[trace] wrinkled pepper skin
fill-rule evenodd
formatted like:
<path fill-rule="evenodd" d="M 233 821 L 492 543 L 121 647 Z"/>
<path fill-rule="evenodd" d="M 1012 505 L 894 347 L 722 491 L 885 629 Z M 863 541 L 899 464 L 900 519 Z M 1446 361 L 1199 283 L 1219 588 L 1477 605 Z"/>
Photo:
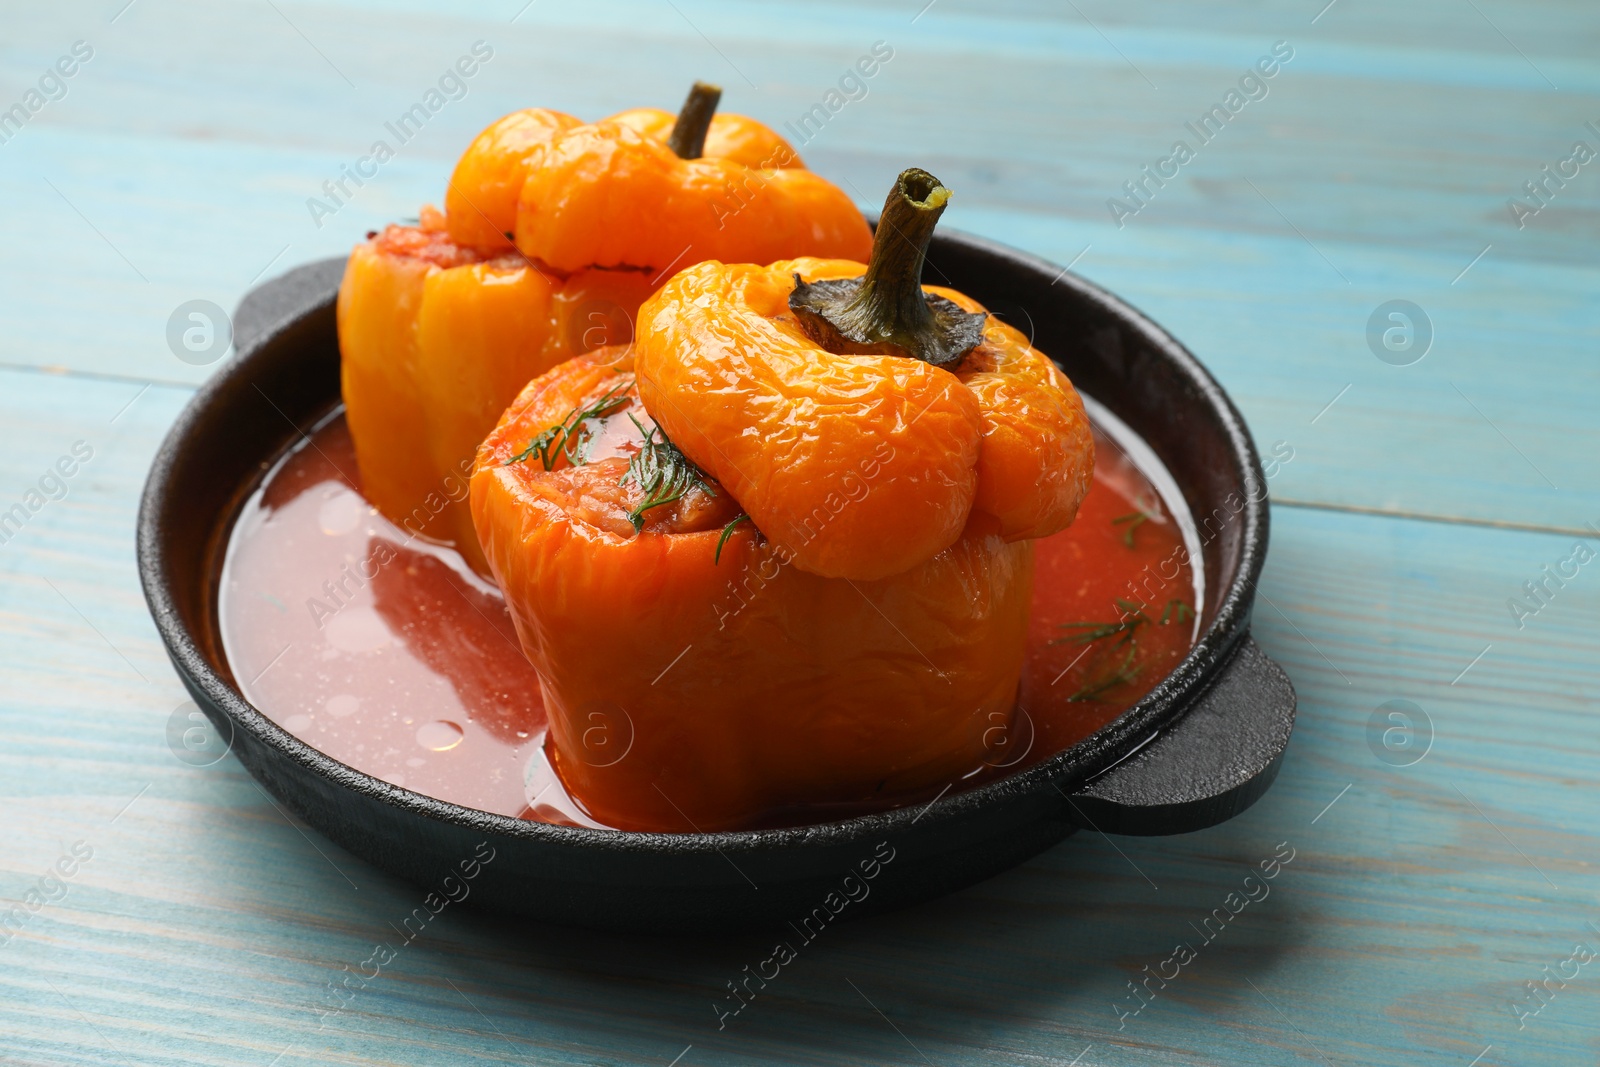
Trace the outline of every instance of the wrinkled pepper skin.
<path fill-rule="evenodd" d="M 515 230 L 516 245 L 524 254 L 563 271 L 589 265 L 669 270 L 710 258 L 730 262 L 761 262 L 802 255 L 864 258 L 870 250 L 871 235 L 863 216 L 842 190 L 800 165 L 799 158 L 776 134 L 759 135 L 749 127 L 725 127 L 724 142 L 740 159 L 711 155 L 719 128 L 713 119 L 705 157 L 681 160 L 654 132 L 660 125 L 639 118 L 636 111 L 628 121 L 608 120 L 567 130 L 540 148 L 522 188 Z M 765 152 L 768 158 L 754 166 L 742 161 Z"/>
<path fill-rule="evenodd" d="M 418 382 L 419 347 L 417 321 L 428 275 L 465 264 L 474 258 L 451 245 L 437 230 L 389 228 L 379 239 L 370 239 L 353 250 L 338 294 L 337 317 L 341 356 L 341 387 L 349 430 L 357 445 L 364 494 L 384 515 L 418 533 L 442 538 L 442 526 L 424 511 L 421 522 L 412 521 L 412 512 L 431 494 L 440 493 L 444 473 L 434 471 L 426 435 L 418 432 L 428 413 Z"/>
<path fill-rule="evenodd" d="M 447 189 L 445 217 L 428 208 L 417 227 L 390 227 L 354 250 L 338 302 L 344 387 L 349 423 L 368 496 L 389 519 L 434 539 L 453 543 L 475 569 L 486 569 L 465 503 L 465 478 L 477 446 L 524 384 L 571 355 L 630 340 L 637 308 L 672 267 L 698 259 L 702 247 L 743 258 L 820 250 L 842 255 L 867 246 L 871 237 L 862 215 L 838 189 L 807 171 L 787 142 L 758 121 L 733 114 L 711 118 L 703 158 L 682 161 L 666 145 L 676 119 L 658 108 L 633 109 L 593 127 L 559 111 L 533 108 L 506 115 L 479 133 L 458 162 Z M 621 144 L 619 160 L 647 160 L 657 181 L 639 181 L 639 167 L 619 173 L 555 167 L 551 159 L 587 160 L 574 145 Z M 511 244 L 530 202 L 545 222 L 554 219 L 566 252 L 551 260 Z M 714 198 L 697 197 L 696 173 L 722 181 Z M 529 201 L 524 186 L 543 190 Z"/>
<path fill-rule="evenodd" d="M 480 449 L 471 487 L 472 510 L 491 571 L 505 593 L 523 649 L 539 672 L 550 728 L 547 747 L 567 789 L 600 821 L 624 829 L 669 832 L 724 830 L 772 822 L 797 809 L 848 811 L 921 791 L 931 794 L 980 765 L 1011 720 L 1022 660 L 1032 585 L 1032 543 L 1006 541 L 993 520 L 980 516 L 938 553 L 891 577 L 855 583 L 804 572 L 775 544 L 741 523 L 716 555 L 724 527 L 741 506 L 716 482 L 651 512 L 637 534 L 626 516 L 639 500 L 638 488 L 620 483 L 630 447 L 628 414 L 650 426 L 636 386 L 624 392 L 631 406 L 599 420 L 586 465 L 509 461 L 570 412 L 635 379 L 631 352 L 611 348 L 574 359 L 530 383 Z"/>
<path fill-rule="evenodd" d="M 580 119 L 551 109 L 529 108 L 508 114 L 481 131 L 459 159 L 448 186 L 445 202 L 451 239 L 459 245 L 489 252 L 510 251 L 521 189 L 543 146 L 560 134 L 584 124 Z M 790 144 L 764 124 L 742 115 L 720 114 L 712 118 L 705 143 L 705 156 L 724 159 L 752 168 L 805 168 Z M 622 111 L 608 120 L 628 127 L 665 145 L 677 117 L 664 109 L 645 107 Z"/>
<path fill-rule="evenodd" d="M 1054 361 L 1031 345 L 1022 332 L 992 316 L 985 323 L 984 342 L 965 356 L 953 373 L 978 401 L 982 437 L 976 468 L 978 481 L 972 509 L 997 519 L 1001 534 L 1008 540 L 1045 538 L 1070 526 L 1092 483 L 1094 464 L 1094 444 L 1091 425 L 1079 394 Z M 970 313 L 985 310 L 980 303 L 953 289 L 929 285 L 926 290 L 951 300 Z"/>
<path fill-rule="evenodd" d="M 724 159 L 752 169 L 805 169 L 803 162 L 787 141 L 766 125 L 750 117 L 723 112 L 712 117 L 704 147 L 704 157 Z M 678 116 L 661 108 L 643 107 L 627 110 L 610 117 L 610 121 L 631 127 L 638 132 L 666 144 Z"/>
<path fill-rule="evenodd" d="M 452 242 L 436 212 L 425 212 L 421 227 L 391 227 L 355 248 L 351 256 L 338 301 L 342 390 L 365 493 L 383 515 L 416 534 L 454 545 L 477 571 L 487 572 L 465 500 L 477 445 L 527 380 L 577 353 L 631 337 L 631 313 L 650 291 L 649 279 L 640 272 L 580 271 L 562 279 L 539 270 L 514 251 L 490 258 Z"/>
<path fill-rule="evenodd" d="M 509 234 L 514 230 L 518 199 L 531 163 L 540 148 L 557 135 L 582 124 L 580 119 L 551 109 L 529 108 L 508 114 L 481 131 L 458 160 L 446 191 L 445 207 L 450 237 L 458 245 L 487 252 L 510 251 L 513 247 Z"/>
<path fill-rule="evenodd" d="M 643 402 L 681 451 L 730 490 L 772 544 L 793 558 L 795 568 L 825 577 L 872 581 L 904 572 L 949 549 L 977 517 L 1010 542 L 1047 536 L 1070 525 L 1093 477 L 1093 441 L 1082 402 L 1064 375 L 1017 330 L 990 316 L 981 343 L 947 370 L 895 355 L 836 355 L 816 345 L 787 306 L 796 273 L 806 281 L 859 277 L 867 268 L 857 261 L 798 259 L 765 266 L 702 263 L 681 272 L 642 306 L 637 333 L 637 373 Z M 972 312 L 982 306 L 954 290 L 925 286 Z M 866 468 L 861 457 L 887 457 Z"/>

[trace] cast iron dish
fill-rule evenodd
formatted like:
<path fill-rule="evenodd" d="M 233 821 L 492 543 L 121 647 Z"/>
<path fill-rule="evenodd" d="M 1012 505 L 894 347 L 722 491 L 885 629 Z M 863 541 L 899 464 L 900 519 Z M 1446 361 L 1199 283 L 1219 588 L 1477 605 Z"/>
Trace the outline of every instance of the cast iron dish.
<path fill-rule="evenodd" d="M 163 641 L 186 686 L 250 772 L 292 812 L 350 852 L 432 891 L 465 862 L 494 855 L 479 868 L 470 898 L 480 905 L 568 924 L 642 930 L 723 930 L 779 923 L 812 913 L 863 862 L 893 854 L 852 916 L 904 906 L 970 885 L 1027 859 L 1079 829 L 1151 836 L 1189 832 L 1225 821 L 1256 802 L 1275 777 L 1293 725 L 1296 702 L 1291 682 L 1248 636 L 1253 599 L 1268 544 L 1268 509 L 1258 456 L 1242 418 L 1215 380 L 1180 343 L 1114 296 L 1041 260 L 969 235 L 946 231 L 934 236 L 927 261 L 937 283 L 956 287 L 1020 324 L 1025 316 L 1038 347 L 1060 359 L 1074 384 L 1141 435 L 1172 474 L 1203 532 L 1205 583 L 1201 638 L 1182 663 L 1122 715 L 1074 747 L 1003 779 L 917 807 L 787 829 L 696 834 L 655 834 L 561 826 L 486 813 L 407 791 L 338 763 L 282 729 L 245 701 L 223 654 L 216 609 L 221 558 L 236 514 L 269 466 L 339 401 L 339 360 L 334 307 L 343 259 L 306 265 L 247 294 L 234 324 L 238 354 L 188 403 L 155 459 L 141 502 L 137 552 L 144 592 Z"/>

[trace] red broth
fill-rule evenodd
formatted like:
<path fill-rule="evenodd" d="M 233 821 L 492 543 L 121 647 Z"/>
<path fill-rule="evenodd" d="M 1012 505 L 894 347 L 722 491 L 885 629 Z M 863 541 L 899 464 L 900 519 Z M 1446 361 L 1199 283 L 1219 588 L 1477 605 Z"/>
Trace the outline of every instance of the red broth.
<path fill-rule="evenodd" d="M 221 580 L 220 617 L 225 653 L 242 693 L 269 718 L 316 749 L 358 770 L 416 792 L 472 808 L 551 823 L 597 826 L 554 776 L 543 750 L 546 725 L 536 674 L 523 656 L 499 591 L 472 572 L 453 550 L 424 542 L 384 519 L 361 495 L 354 451 L 341 413 L 331 417 L 276 465 L 247 503 L 231 534 Z M 966 787 L 1007 774 L 1068 748 L 1124 711 L 1180 662 L 1197 637 L 1200 587 L 1188 561 L 1196 541 L 1170 481 L 1143 444 L 1095 407 L 1097 456 L 1094 484 L 1072 528 L 1037 543 L 1033 616 L 1016 718 L 993 731 L 991 760 L 962 780 Z M 774 825 L 808 821 L 804 812 L 774 813 Z M 918 796 L 896 798 L 889 806 L 927 800 Z M 817 810 L 814 819 L 847 813 Z"/>

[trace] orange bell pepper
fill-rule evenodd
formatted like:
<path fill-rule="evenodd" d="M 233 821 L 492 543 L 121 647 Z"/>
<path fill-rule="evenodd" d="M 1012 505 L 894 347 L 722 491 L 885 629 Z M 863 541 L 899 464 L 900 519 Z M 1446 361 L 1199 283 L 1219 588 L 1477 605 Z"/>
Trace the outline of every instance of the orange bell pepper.
<path fill-rule="evenodd" d="M 526 381 L 571 356 L 605 344 L 627 343 L 639 304 L 665 276 L 664 270 L 612 269 L 598 258 L 552 266 L 516 250 L 507 235 L 516 229 L 524 184 L 547 171 L 546 151 L 569 132 L 586 129 L 575 117 L 544 109 L 528 109 L 505 116 L 480 133 L 459 161 L 446 193 L 447 216 L 428 209 L 418 227 L 391 227 L 354 249 L 340 293 L 339 322 L 347 415 L 368 497 L 387 517 L 431 538 L 453 543 L 475 569 L 486 569 L 465 503 L 466 480 L 478 444 Z M 644 138 L 671 159 L 733 173 L 759 154 L 803 175 L 810 197 L 760 198 L 741 214 L 741 226 L 771 228 L 749 244 L 752 254 L 777 242 L 794 255 L 820 244 L 841 255 L 867 237 L 866 222 L 837 189 L 806 171 L 783 139 L 749 118 L 713 115 L 720 91 L 697 84 L 678 119 L 656 109 L 635 109 L 610 120 L 630 138 Z M 669 209 L 659 202 L 623 200 L 595 208 L 586 224 L 604 232 L 637 227 L 639 218 Z M 670 189 L 629 188 L 612 175 L 567 175 L 574 197 L 591 185 L 614 197 L 675 197 Z M 820 201 L 839 216 L 818 220 L 798 214 L 812 209 Z M 634 267 L 671 267 L 646 255 L 624 257 Z M 728 156 L 686 161 L 676 153 L 699 154 L 703 150 Z M 759 178 L 787 187 L 787 169 Z"/>
<path fill-rule="evenodd" d="M 566 788 L 595 818 L 618 828 L 657 831 L 721 830 L 781 819 L 786 810 L 809 806 L 851 811 L 899 794 L 938 788 L 979 765 L 1011 714 L 1022 663 L 1032 584 L 1032 542 L 1008 543 L 985 523 L 976 521 L 952 546 L 901 574 L 876 581 L 848 582 L 807 573 L 743 524 L 727 531 L 740 506 L 719 483 L 670 459 L 663 479 L 624 476 L 646 456 L 670 449 L 641 404 L 629 349 L 604 349 L 572 360 L 530 383 L 484 443 L 472 482 L 472 510 L 491 569 L 506 597 L 524 650 L 538 671 L 550 728 L 547 748 Z"/>
<path fill-rule="evenodd" d="M 1089 483 L 1093 447 L 1079 397 L 1047 359 L 960 294 L 926 296 L 919 283 L 923 251 L 948 191 L 922 172 L 906 172 L 887 204 L 870 265 L 801 259 L 760 267 L 706 263 L 683 273 L 644 306 L 634 346 L 582 355 L 530 383 L 480 448 L 471 486 L 472 511 L 484 553 L 510 607 L 523 649 L 539 673 L 550 727 L 547 749 L 568 791 L 598 819 L 623 829 L 714 831 L 782 821 L 801 808 L 845 813 L 943 787 L 980 766 L 1013 714 L 1032 593 L 1032 539 L 1068 525 Z M 838 309 L 873 288 L 853 319 Z"/>
<path fill-rule="evenodd" d="M 763 123 L 743 115 L 718 113 L 710 121 L 701 155 L 706 158 L 727 160 L 758 170 L 783 169 L 805 169 L 803 162 L 786 140 Z M 669 142 L 678 117 L 660 108 L 643 107 L 625 110 L 606 120 L 628 126 L 641 134 L 664 143 Z"/>
<path fill-rule="evenodd" d="M 353 250 L 338 301 L 342 392 L 366 496 L 384 515 L 416 534 L 454 544 L 475 570 L 487 571 L 465 502 L 475 449 L 529 376 L 590 348 L 630 339 L 631 321 L 606 316 L 607 309 L 636 307 L 650 290 L 648 277 L 636 272 L 589 270 L 558 278 L 541 271 L 515 252 L 491 257 L 452 243 L 437 212 L 426 209 L 418 227 L 390 226 Z"/>
<path fill-rule="evenodd" d="M 787 551 L 801 570 L 829 577 L 875 579 L 898 573 L 953 545 L 975 513 L 988 514 L 1007 540 L 1042 538 L 1069 526 L 1089 486 L 1093 468 L 1093 437 L 1080 398 L 1054 363 L 1013 327 L 982 315 L 982 306 L 957 291 L 919 284 L 925 248 L 948 194 L 923 172 L 906 172 L 888 199 L 869 266 L 842 260 L 798 259 L 762 266 L 703 263 L 681 272 L 641 307 L 636 358 L 643 402 L 678 448 L 731 491 L 764 535 Z M 848 340 L 804 302 L 855 304 L 849 314 L 861 321 L 899 323 L 906 297 L 926 305 L 930 294 L 941 318 L 929 316 L 920 336 Z M 966 346 L 934 366 L 911 349 L 944 344 L 950 334 Z M 859 457 L 881 453 L 884 458 L 868 478 Z"/>
<path fill-rule="evenodd" d="M 761 262 L 796 255 L 865 256 L 872 240 L 862 215 L 840 189 L 805 168 L 791 147 L 775 133 L 753 120 L 732 115 L 719 124 L 709 116 L 720 90 L 698 83 L 668 135 L 662 112 L 638 108 L 591 125 L 573 127 L 555 135 L 530 156 L 515 222 L 515 244 L 528 256 L 562 270 L 583 266 L 672 268 L 712 258 L 732 262 Z M 692 116 L 701 116 L 697 140 L 681 135 Z"/>
<path fill-rule="evenodd" d="M 530 166 L 540 150 L 551 138 L 583 123 L 577 118 L 551 109 L 531 108 L 507 114 L 480 132 L 460 157 L 447 186 L 445 208 L 450 238 L 460 245 L 487 251 L 510 251 L 513 247 L 510 235 L 515 226 L 517 203 Z"/>

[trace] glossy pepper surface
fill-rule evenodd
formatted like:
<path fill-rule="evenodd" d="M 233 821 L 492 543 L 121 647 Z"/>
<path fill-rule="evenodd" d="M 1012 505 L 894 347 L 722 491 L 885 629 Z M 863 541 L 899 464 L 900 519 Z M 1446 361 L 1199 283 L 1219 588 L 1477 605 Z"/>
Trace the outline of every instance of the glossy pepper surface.
<path fill-rule="evenodd" d="M 848 813 L 934 793 L 982 766 L 1012 720 L 1032 590 L 1033 539 L 1068 525 L 1087 487 L 1094 456 L 1080 399 L 1047 358 L 960 293 L 924 291 L 919 278 L 925 243 L 948 192 L 923 172 L 906 172 L 887 206 L 870 264 L 802 259 L 761 266 L 706 263 L 683 272 L 643 308 L 634 345 L 581 356 L 530 384 L 479 451 L 471 501 L 480 541 L 544 688 L 552 761 L 572 795 L 608 825 L 645 830 L 708 830 L 780 823 L 805 811 Z"/>
<path fill-rule="evenodd" d="M 523 648 L 539 672 L 550 729 L 548 749 L 566 787 L 597 819 L 619 828 L 660 831 L 718 830 L 775 822 L 797 809 L 855 811 L 921 791 L 931 793 L 982 763 L 1012 714 L 1031 595 L 1032 543 L 1006 541 L 989 519 L 974 520 L 951 545 L 899 574 L 873 581 L 850 582 L 808 574 L 746 522 L 727 529 L 742 509 L 724 486 L 671 455 L 640 399 L 629 350 L 608 348 L 573 360 L 530 383 L 483 445 L 472 482 L 472 509 L 492 572 L 507 597 Z M 652 451 L 675 474 L 658 482 L 628 475 Z M 884 458 L 868 450 L 855 458 L 866 478 Z"/>
<path fill-rule="evenodd" d="M 1006 540 L 1039 539 L 1069 526 L 1089 486 L 1093 468 L 1093 439 L 1081 400 L 1059 368 L 1013 327 L 981 313 L 981 304 L 954 290 L 919 285 L 922 253 L 902 239 L 915 236 L 918 208 L 899 185 L 886 206 L 873 264 L 800 258 L 764 266 L 703 263 L 679 273 L 641 308 L 637 342 L 638 386 L 646 406 L 681 451 L 731 491 L 764 534 L 793 557 L 796 568 L 827 577 L 878 579 L 914 566 L 954 544 L 975 515 L 987 516 Z M 829 351 L 791 306 L 806 283 L 871 278 L 875 271 L 882 291 L 896 272 L 917 298 L 943 297 L 960 333 L 976 343 L 941 367 L 908 355 L 898 343 L 844 343 L 848 351 Z M 856 459 L 878 450 L 890 456 L 866 479 Z"/>
<path fill-rule="evenodd" d="M 628 339 L 632 324 L 614 309 L 636 306 L 650 290 L 647 277 L 636 272 L 580 271 L 562 278 L 540 270 L 515 252 L 490 257 L 452 242 L 437 212 L 425 211 L 418 227 L 391 226 L 353 249 L 338 300 L 342 392 L 366 496 L 384 515 L 416 534 L 454 544 L 479 571 L 485 568 L 466 504 L 467 484 L 476 447 L 529 376 L 595 346 Z"/>
<path fill-rule="evenodd" d="M 515 111 L 495 121 L 478 134 L 459 158 L 447 186 L 445 205 L 450 238 L 459 245 L 486 251 L 510 251 L 521 187 L 539 150 L 556 135 L 583 124 L 579 118 L 551 109 L 532 108 Z"/>
<path fill-rule="evenodd" d="M 841 189 L 806 169 L 791 146 L 767 127 L 743 116 L 710 116 L 720 89 L 698 84 L 676 120 L 656 109 L 633 109 L 597 123 L 564 129 L 528 155 L 514 227 L 515 245 L 527 255 L 560 270 L 589 266 L 676 269 L 708 258 L 734 262 L 761 262 L 796 255 L 866 256 L 872 236 L 859 212 Z M 692 117 L 700 120 L 693 136 L 682 136 Z"/>
<path fill-rule="evenodd" d="M 431 538 L 452 543 L 479 571 L 485 568 L 465 502 L 465 480 L 478 444 L 526 381 L 575 354 L 629 340 L 638 306 L 667 275 L 653 255 L 623 257 L 641 270 L 581 258 L 556 266 L 519 251 L 507 236 L 517 228 L 524 183 L 547 170 L 545 150 L 571 130 L 590 129 L 574 117 L 546 109 L 525 109 L 498 120 L 478 135 L 460 159 L 447 189 L 445 217 L 426 209 L 419 224 L 373 234 L 353 251 L 338 301 L 343 386 L 352 436 L 368 496 L 388 518 Z M 825 222 L 790 216 L 813 208 L 806 198 L 772 199 L 759 189 L 790 180 L 746 167 L 741 160 L 776 159 L 806 178 L 803 184 L 833 209 L 849 202 L 823 180 L 808 173 L 783 139 L 750 118 L 714 115 L 717 94 L 711 87 L 697 86 L 677 119 L 659 109 L 634 109 L 608 120 L 623 137 L 645 140 L 680 163 L 702 163 L 718 173 L 743 173 L 756 187 L 740 210 L 740 224 L 761 234 L 750 250 L 780 244 L 797 253 L 821 243 L 841 254 L 866 240 L 867 226 L 858 211 Z M 671 188 L 630 186 L 612 174 L 568 174 L 564 194 L 583 199 L 578 186 L 605 187 L 605 202 L 588 201 L 585 225 L 601 231 L 636 230 L 642 220 L 675 209 L 649 197 L 679 197 Z M 682 160 L 677 151 L 727 153 L 702 160 Z M 685 264 L 694 250 L 680 244 L 673 252 Z"/>

